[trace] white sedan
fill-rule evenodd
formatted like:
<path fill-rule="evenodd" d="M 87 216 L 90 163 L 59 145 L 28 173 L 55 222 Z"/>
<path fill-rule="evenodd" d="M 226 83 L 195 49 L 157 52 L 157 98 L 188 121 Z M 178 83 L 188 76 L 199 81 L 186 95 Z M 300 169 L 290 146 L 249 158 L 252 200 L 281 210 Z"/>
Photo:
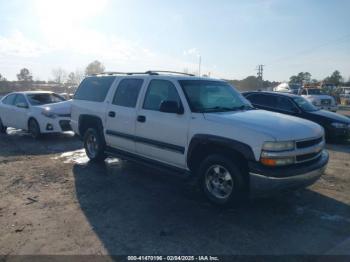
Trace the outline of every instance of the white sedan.
<path fill-rule="evenodd" d="M 67 101 L 62 97 L 52 92 L 44 91 L 29 91 L 25 92 L 17 92 L 11 93 L 1 99 L 0 104 L 0 133 L 6 133 L 7 126 L 19 129 L 28 130 L 31 135 L 35 138 L 39 138 L 41 134 L 48 133 L 57 133 L 71 130 L 70 125 L 71 101 Z"/>

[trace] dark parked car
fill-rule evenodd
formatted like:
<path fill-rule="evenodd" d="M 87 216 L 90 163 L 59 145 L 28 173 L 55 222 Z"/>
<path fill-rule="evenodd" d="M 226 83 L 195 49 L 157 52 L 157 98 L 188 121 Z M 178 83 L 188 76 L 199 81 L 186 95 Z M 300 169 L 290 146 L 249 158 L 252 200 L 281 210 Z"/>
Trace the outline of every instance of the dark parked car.
<path fill-rule="evenodd" d="M 323 110 L 319 110 L 311 103 L 303 97 L 291 94 L 271 92 L 263 92 L 257 91 L 255 92 L 244 92 L 243 95 L 257 108 L 290 115 L 310 120 L 319 124 L 325 129 L 327 139 L 332 140 L 345 139 L 350 137 L 350 119 L 342 115 Z"/>

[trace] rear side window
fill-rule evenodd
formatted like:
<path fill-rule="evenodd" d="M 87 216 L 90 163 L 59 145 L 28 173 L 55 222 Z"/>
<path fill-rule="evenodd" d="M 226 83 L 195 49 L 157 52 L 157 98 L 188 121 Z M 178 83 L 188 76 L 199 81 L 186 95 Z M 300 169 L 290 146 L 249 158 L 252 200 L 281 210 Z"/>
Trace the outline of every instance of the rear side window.
<path fill-rule="evenodd" d="M 247 99 L 253 104 L 258 105 L 267 105 L 269 101 L 267 100 L 269 100 L 266 95 L 260 94 L 253 94 L 248 96 L 247 95 Z"/>
<path fill-rule="evenodd" d="M 74 99 L 79 100 L 84 100 L 98 102 L 102 102 L 104 101 L 109 90 L 111 86 L 115 79 L 115 77 L 113 76 L 109 76 L 107 77 L 90 77 L 85 79 L 81 84 L 76 92 L 74 96 Z"/>
<path fill-rule="evenodd" d="M 134 108 L 136 105 L 138 96 L 143 83 L 143 79 L 123 79 L 119 84 L 116 91 L 112 104 L 120 106 L 129 107 Z"/>
<path fill-rule="evenodd" d="M 13 105 L 14 103 L 14 101 L 16 94 L 13 94 L 9 95 L 1 101 L 4 102 L 2 103 L 9 105 Z"/>
<path fill-rule="evenodd" d="M 15 99 L 14 104 L 14 105 L 23 104 L 28 106 L 28 104 L 24 96 L 25 95 L 19 94 L 18 94 Z"/>

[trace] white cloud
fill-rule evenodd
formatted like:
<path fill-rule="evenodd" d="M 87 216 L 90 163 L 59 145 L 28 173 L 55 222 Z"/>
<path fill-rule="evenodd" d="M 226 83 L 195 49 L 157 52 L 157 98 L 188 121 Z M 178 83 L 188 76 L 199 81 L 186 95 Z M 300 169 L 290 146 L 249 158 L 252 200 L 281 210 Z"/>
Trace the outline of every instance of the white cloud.
<path fill-rule="evenodd" d="M 23 57 L 37 57 L 41 55 L 50 51 L 50 48 L 44 45 L 38 43 L 26 37 L 19 31 L 15 31 L 10 35 L 6 37 L 0 35 L 0 57 L 10 56 Z"/>
<path fill-rule="evenodd" d="M 198 50 L 196 49 L 198 48 L 191 48 L 189 49 L 184 51 L 183 54 L 187 56 L 193 56 L 193 55 L 195 56 L 199 56 L 200 54 Z"/>

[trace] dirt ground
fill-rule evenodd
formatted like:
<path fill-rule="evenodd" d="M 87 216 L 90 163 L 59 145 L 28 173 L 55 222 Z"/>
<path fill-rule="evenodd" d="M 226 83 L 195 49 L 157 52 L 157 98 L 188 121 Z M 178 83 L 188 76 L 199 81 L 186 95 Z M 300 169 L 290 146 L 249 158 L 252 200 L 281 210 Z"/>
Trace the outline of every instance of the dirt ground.
<path fill-rule="evenodd" d="M 0 135 L 0 255 L 19 254 L 199 254 L 238 254 L 349 254 L 350 250 L 347 246 L 350 238 L 350 142 L 343 145 L 329 145 L 330 162 L 325 175 L 314 185 L 308 189 L 270 198 L 251 201 L 239 207 L 223 210 L 210 205 L 186 179 L 115 159 L 108 159 L 104 165 L 90 164 L 83 151 L 81 142 L 71 134 L 48 136 L 39 141 L 35 141 L 22 131 L 9 130 L 9 135 Z"/>

